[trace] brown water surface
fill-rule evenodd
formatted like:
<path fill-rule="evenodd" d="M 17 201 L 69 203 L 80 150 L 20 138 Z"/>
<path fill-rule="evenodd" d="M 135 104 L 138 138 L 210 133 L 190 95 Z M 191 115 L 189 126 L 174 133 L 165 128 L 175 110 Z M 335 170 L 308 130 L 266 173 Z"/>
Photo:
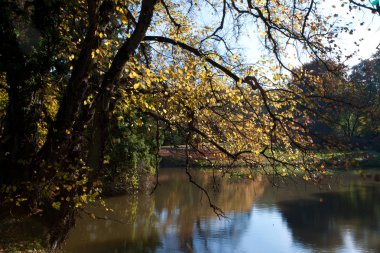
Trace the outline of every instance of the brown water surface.
<path fill-rule="evenodd" d="M 307 184 L 298 180 L 288 180 L 277 188 L 273 187 L 267 180 L 259 177 L 254 180 L 218 180 L 219 187 L 217 192 L 212 191 L 213 179 L 210 173 L 193 172 L 197 181 L 209 190 L 214 204 L 223 209 L 228 218 L 218 218 L 209 206 L 205 195 L 197 188 L 188 182 L 186 175 L 181 168 L 160 171 L 160 185 L 153 195 L 121 196 L 106 199 L 107 206 L 113 209 L 113 212 L 105 212 L 104 208 L 94 207 L 88 211 L 106 219 L 94 219 L 86 215 L 79 219 L 76 227 L 70 233 L 64 252 L 96 253 L 105 252 L 121 253 L 134 252 L 286 252 L 380 252 L 380 184 L 371 180 L 364 180 L 357 176 L 346 173 L 328 178 L 319 186 Z"/>

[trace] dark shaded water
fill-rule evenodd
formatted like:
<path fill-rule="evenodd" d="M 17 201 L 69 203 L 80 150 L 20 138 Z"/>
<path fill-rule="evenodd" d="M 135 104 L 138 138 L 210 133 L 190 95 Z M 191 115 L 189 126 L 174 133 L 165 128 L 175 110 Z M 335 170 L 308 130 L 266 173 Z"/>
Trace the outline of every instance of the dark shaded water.
<path fill-rule="evenodd" d="M 98 253 L 103 252 L 222 252 L 367 252 L 380 252 L 380 184 L 368 179 L 364 180 L 352 175 L 344 174 L 325 180 L 324 185 L 318 187 L 295 181 L 290 181 L 279 188 L 274 188 L 264 179 L 237 181 L 228 180 L 220 181 L 220 192 L 212 193 L 213 201 L 226 212 L 228 219 L 218 219 L 209 206 L 204 195 L 195 187 L 188 182 L 185 173 L 178 170 L 162 170 L 160 176 L 160 186 L 152 196 L 141 195 L 134 197 L 119 196 L 107 199 L 107 205 L 115 211 L 107 212 L 100 208 L 94 208 L 91 212 L 100 217 L 106 217 L 110 220 L 94 219 L 85 215 L 78 222 L 76 227 L 70 233 L 64 252 Z M 194 172 L 199 183 L 210 189 L 213 184 L 211 174 Z"/>

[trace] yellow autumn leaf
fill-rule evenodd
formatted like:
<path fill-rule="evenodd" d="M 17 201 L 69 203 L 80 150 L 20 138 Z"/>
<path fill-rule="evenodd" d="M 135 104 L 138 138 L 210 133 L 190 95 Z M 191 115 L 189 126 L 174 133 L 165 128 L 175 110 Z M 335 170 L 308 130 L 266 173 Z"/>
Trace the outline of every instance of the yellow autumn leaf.
<path fill-rule="evenodd" d="M 140 89 L 138 88 L 142 85 L 138 82 L 134 84 L 133 88 L 136 89 Z"/>

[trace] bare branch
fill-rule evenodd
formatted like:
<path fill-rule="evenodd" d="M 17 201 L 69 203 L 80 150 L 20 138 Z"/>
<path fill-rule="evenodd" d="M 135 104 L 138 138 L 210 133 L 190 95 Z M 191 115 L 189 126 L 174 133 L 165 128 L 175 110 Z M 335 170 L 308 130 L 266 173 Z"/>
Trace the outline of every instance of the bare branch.
<path fill-rule="evenodd" d="M 353 0 L 349 0 L 349 2 L 353 4 L 362 8 L 370 10 L 374 13 L 378 12 L 379 16 L 380 14 L 380 5 L 378 4 L 377 3 L 376 8 L 370 7 L 364 4 L 360 3 L 357 2 Z"/>
<path fill-rule="evenodd" d="M 190 133 L 187 135 L 186 142 L 185 150 L 186 154 L 186 173 L 188 176 L 189 182 L 190 182 L 202 191 L 206 196 L 208 200 L 209 204 L 209 205 L 213 210 L 215 214 L 219 217 L 226 217 L 222 209 L 217 206 L 214 204 L 213 203 L 207 190 L 196 182 L 197 181 L 194 181 L 191 174 L 189 170 L 190 168 L 190 163 L 188 145 L 190 137 Z"/>
<path fill-rule="evenodd" d="M 223 0 L 223 4 L 222 17 L 219 25 L 214 31 L 212 34 L 203 39 L 202 39 L 200 43 L 202 43 L 206 40 L 216 35 L 218 32 L 219 31 L 223 29 L 226 15 L 226 10 L 227 4 L 226 0 Z"/>
<path fill-rule="evenodd" d="M 167 14 L 172 23 L 178 28 L 176 29 L 180 29 L 181 27 L 181 25 L 177 22 L 176 21 L 171 14 L 169 9 L 167 5 L 164 0 L 161 1 L 161 2 L 164 7 Z"/>
<path fill-rule="evenodd" d="M 306 26 L 307 22 L 309 16 L 311 11 L 314 4 L 314 0 L 311 0 L 310 7 L 309 5 L 308 11 L 304 18 L 304 22 L 303 22 L 301 34 L 304 36 Z"/>

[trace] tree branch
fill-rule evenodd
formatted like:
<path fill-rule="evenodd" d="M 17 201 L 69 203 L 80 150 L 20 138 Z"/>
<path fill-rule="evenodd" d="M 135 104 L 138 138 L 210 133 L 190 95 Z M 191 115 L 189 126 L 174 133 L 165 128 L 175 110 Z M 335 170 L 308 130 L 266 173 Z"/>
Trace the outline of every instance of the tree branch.
<path fill-rule="evenodd" d="M 95 106 L 95 110 L 93 120 L 93 132 L 91 138 L 91 144 L 88 156 L 88 164 L 90 168 L 94 169 L 95 174 L 99 171 L 103 164 L 103 159 L 107 134 L 106 130 L 108 127 L 109 121 L 109 117 L 108 115 L 111 101 L 115 88 L 121 79 L 121 75 L 126 63 L 127 63 L 132 55 L 138 47 L 143 39 L 150 25 L 154 12 L 154 7 L 159 0 L 143 0 L 142 3 L 139 19 L 134 30 L 129 39 L 127 39 L 118 51 L 108 71 L 104 76 L 100 91 L 96 97 L 94 102 Z"/>
<path fill-rule="evenodd" d="M 176 21 L 171 14 L 169 9 L 167 5 L 164 0 L 161 1 L 161 2 L 164 7 L 165 10 L 168 16 L 171 21 L 177 28 L 178 29 L 182 28 L 181 27 L 181 25 L 177 22 Z"/>
<path fill-rule="evenodd" d="M 376 12 L 378 12 L 380 16 L 380 6 L 379 3 L 378 5 L 377 3 L 376 8 L 370 7 L 364 4 L 360 3 L 357 2 L 353 0 L 349 0 L 349 2 L 353 4 L 362 8 L 370 10 L 375 13 Z"/>

